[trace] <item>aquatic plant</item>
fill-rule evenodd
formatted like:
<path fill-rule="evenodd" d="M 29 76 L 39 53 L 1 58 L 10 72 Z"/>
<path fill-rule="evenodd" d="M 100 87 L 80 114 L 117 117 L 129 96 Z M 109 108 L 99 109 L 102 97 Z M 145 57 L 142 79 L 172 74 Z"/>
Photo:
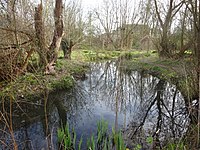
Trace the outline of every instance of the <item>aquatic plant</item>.
<path fill-rule="evenodd" d="M 111 149 L 120 150 L 128 150 L 128 148 L 126 148 L 122 135 L 121 131 L 115 131 L 114 127 L 113 129 L 112 127 L 112 134 L 109 134 L 108 127 L 108 122 L 102 119 L 102 120 L 97 123 L 97 134 L 96 136 L 92 135 L 91 136 L 88 140 L 87 138 L 87 149 L 90 150 L 113 150 Z M 72 134 L 70 134 L 69 124 L 66 124 L 65 128 L 62 128 L 64 127 L 58 129 L 58 141 L 61 149 L 62 148 L 65 150 L 69 150 L 76 149 L 76 134 L 74 129 L 72 129 Z M 78 144 L 78 150 L 81 150 L 82 142 L 82 136 Z"/>
<path fill-rule="evenodd" d="M 178 143 L 177 144 L 175 143 L 170 143 L 166 145 L 168 146 L 166 146 L 162 149 L 167 150 L 186 150 L 186 147 L 184 143 L 182 142 Z"/>
<path fill-rule="evenodd" d="M 57 134 L 59 146 L 60 148 L 58 149 L 62 149 L 61 148 L 65 150 L 71 150 L 75 149 L 76 143 L 76 133 L 73 127 L 72 132 L 71 134 L 70 131 L 69 125 L 68 123 L 64 126 L 66 127 L 62 127 L 58 129 Z M 82 137 L 79 142 L 78 149 L 79 150 L 81 150 L 82 141 Z"/>
<path fill-rule="evenodd" d="M 117 132 L 116 132 L 114 128 L 112 128 L 112 146 L 115 147 L 116 150 L 126 150 L 126 148 L 122 135 L 121 131 Z"/>

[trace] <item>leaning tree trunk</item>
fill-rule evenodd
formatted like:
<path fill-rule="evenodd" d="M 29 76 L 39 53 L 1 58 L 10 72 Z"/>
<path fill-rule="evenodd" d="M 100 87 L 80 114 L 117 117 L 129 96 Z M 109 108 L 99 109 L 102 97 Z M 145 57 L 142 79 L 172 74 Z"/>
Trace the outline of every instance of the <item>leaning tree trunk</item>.
<path fill-rule="evenodd" d="M 54 10 L 54 14 L 55 26 L 53 39 L 51 44 L 49 48 L 48 59 L 49 64 L 52 64 L 56 62 L 59 48 L 60 48 L 60 44 L 62 39 L 63 33 L 63 25 L 62 12 L 63 8 L 62 4 L 62 0 L 56 0 L 55 8 Z"/>
<path fill-rule="evenodd" d="M 62 13 L 63 9 L 62 0 L 56 0 L 55 8 L 54 10 L 54 14 L 55 26 L 53 39 L 51 44 L 49 48 L 49 52 L 47 57 L 48 61 L 48 64 L 47 64 L 45 73 L 48 74 L 54 73 L 55 72 L 54 65 L 57 60 L 58 52 L 62 38 L 63 34 L 63 24 Z"/>

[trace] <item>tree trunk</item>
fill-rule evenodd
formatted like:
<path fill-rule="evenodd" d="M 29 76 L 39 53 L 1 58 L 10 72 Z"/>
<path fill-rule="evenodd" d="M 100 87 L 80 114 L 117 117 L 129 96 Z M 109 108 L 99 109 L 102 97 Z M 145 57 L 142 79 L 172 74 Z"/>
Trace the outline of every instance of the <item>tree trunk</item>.
<path fill-rule="evenodd" d="M 63 34 L 63 27 L 62 12 L 63 8 L 62 4 L 62 0 L 56 0 L 54 12 L 55 26 L 53 39 L 49 49 L 45 47 L 46 43 L 45 38 L 44 26 L 42 18 L 42 4 L 39 4 L 38 7 L 35 8 L 35 28 L 36 32 L 37 44 L 39 48 L 38 53 L 40 57 L 40 65 L 44 67 L 45 69 L 45 74 L 54 74 L 55 72 L 55 70 L 54 65 L 57 59 L 58 52 Z"/>
<path fill-rule="evenodd" d="M 39 55 L 40 58 L 39 63 L 40 67 L 45 68 L 47 66 L 48 62 L 46 55 L 47 55 L 47 51 L 48 51 L 45 45 L 46 43 L 45 38 L 45 34 L 43 20 L 42 18 L 43 14 L 43 9 L 42 4 L 39 4 L 38 7 L 35 8 L 35 17 L 34 15 L 35 25 L 36 35 L 38 48 L 37 51 Z"/>
<path fill-rule="evenodd" d="M 48 55 L 47 53 L 48 64 L 47 64 L 45 73 L 48 74 L 54 73 L 55 72 L 54 65 L 57 60 L 58 54 L 58 49 L 59 51 L 61 41 L 64 34 L 63 33 L 63 24 L 62 13 L 63 9 L 62 0 L 56 0 L 55 8 L 54 10 L 54 14 L 55 26 L 53 39 L 51 45 L 50 44 Z"/>
<path fill-rule="evenodd" d="M 62 0 L 56 0 L 55 8 L 54 10 L 54 14 L 55 26 L 53 39 L 51 44 L 49 48 L 48 58 L 48 62 L 51 63 L 52 63 L 56 62 L 59 48 L 60 48 L 60 44 L 62 39 L 63 33 L 63 27 L 62 12 L 63 8 L 62 4 Z"/>
<path fill-rule="evenodd" d="M 176 3 L 175 4 L 175 0 L 169 0 L 168 2 L 168 6 L 167 10 L 166 17 L 165 16 L 163 20 L 163 17 L 160 15 L 162 14 L 160 10 L 159 12 L 159 7 L 157 1 L 158 0 L 154 0 L 154 2 L 156 14 L 158 18 L 159 23 L 162 30 L 161 35 L 161 41 L 160 45 L 161 49 L 159 52 L 159 54 L 161 57 L 165 57 L 170 58 L 172 55 L 172 51 L 170 49 L 170 31 L 171 25 L 173 18 L 180 9 L 181 8 L 183 3 L 182 2 Z"/>
<path fill-rule="evenodd" d="M 167 35 L 168 34 L 164 32 L 166 31 L 163 31 L 163 35 L 161 39 L 161 44 L 160 42 L 161 49 L 159 53 L 160 58 L 161 57 L 165 57 L 170 58 L 171 56 L 171 54 L 169 50 L 169 40 Z"/>

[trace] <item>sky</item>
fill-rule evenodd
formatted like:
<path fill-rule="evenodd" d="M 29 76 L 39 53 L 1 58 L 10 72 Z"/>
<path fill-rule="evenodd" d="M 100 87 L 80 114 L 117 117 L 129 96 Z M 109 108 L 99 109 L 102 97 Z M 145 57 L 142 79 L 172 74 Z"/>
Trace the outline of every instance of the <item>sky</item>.
<path fill-rule="evenodd" d="M 99 6 L 97 5 L 99 5 L 104 1 L 102 0 L 82 0 L 82 5 L 84 8 L 85 9 L 91 9 L 97 7 Z"/>

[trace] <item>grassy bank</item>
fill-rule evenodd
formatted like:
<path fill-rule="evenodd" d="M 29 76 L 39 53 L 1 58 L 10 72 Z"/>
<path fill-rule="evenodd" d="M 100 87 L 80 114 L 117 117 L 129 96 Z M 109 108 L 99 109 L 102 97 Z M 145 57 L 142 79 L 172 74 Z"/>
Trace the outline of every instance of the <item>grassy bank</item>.
<path fill-rule="evenodd" d="M 143 71 L 152 75 L 156 76 L 161 79 L 166 80 L 171 83 L 176 85 L 185 97 L 189 97 L 191 98 L 195 97 L 198 92 L 197 90 L 196 92 L 197 87 L 194 87 L 196 82 L 195 71 L 195 65 L 190 58 L 190 54 L 186 54 L 186 57 L 178 59 L 160 59 L 157 52 L 154 50 L 144 51 L 140 50 L 120 51 L 116 51 L 96 50 L 78 50 L 73 52 L 72 57 L 74 59 L 82 60 L 82 61 L 86 62 L 93 61 L 97 61 L 117 59 L 122 61 L 123 68 L 127 71 L 134 71 L 132 70 Z"/>
<path fill-rule="evenodd" d="M 102 61 L 114 59 L 118 58 L 122 53 L 126 53 L 122 51 L 117 51 L 111 50 L 113 51 L 105 50 L 88 50 L 84 49 L 82 50 L 77 50 L 73 51 L 72 55 L 72 59 L 76 60 L 80 60 L 84 62 L 98 61 Z"/>
<path fill-rule="evenodd" d="M 8 83 L 9 82 L 2 82 L 1 85 L 0 97 L 3 99 L 9 97 L 13 99 L 24 98 L 31 99 L 31 97 L 36 97 L 42 94 L 46 90 L 50 91 L 50 92 L 54 90 L 69 89 L 73 87 L 76 79 L 84 78 L 85 72 L 87 71 L 88 67 L 85 63 L 79 62 L 74 60 L 58 59 L 56 66 L 56 74 L 52 75 L 45 75 L 42 72 L 26 73 L 24 75 L 20 76 L 13 81 Z"/>
<path fill-rule="evenodd" d="M 155 51 L 148 51 L 150 52 L 142 51 L 133 51 L 121 55 L 122 64 L 126 71 L 131 71 L 135 70 L 139 71 L 143 71 L 158 77 L 158 78 L 163 79 L 171 83 L 176 85 L 183 95 L 191 98 L 196 97 L 197 92 L 198 93 L 196 85 L 197 79 L 195 75 L 196 71 L 195 70 L 195 65 L 191 60 L 189 56 L 179 59 L 160 59 Z"/>
<path fill-rule="evenodd" d="M 86 64 L 92 61 L 102 61 L 115 59 L 122 60 L 123 68 L 127 71 L 131 71 L 135 70 L 140 71 L 144 71 L 172 83 L 177 85 L 183 94 L 188 95 L 192 97 L 198 92 L 193 89 L 198 89 L 193 87 L 195 81 L 194 77 L 194 72 L 193 68 L 195 68 L 190 59 L 186 58 L 178 60 L 168 59 L 159 59 L 158 54 L 154 51 L 140 51 L 136 50 L 128 51 L 117 51 L 95 50 L 74 50 L 72 54 L 72 60 L 62 59 L 63 55 L 61 51 L 58 60 L 56 64 L 56 75 L 45 75 L 41 72 L 33 73 L 26 73 L 18 78 L 12 82 L 8 83 L 1 83 L 1 89 L 0 96 L 3 97 L 28 97 L 28 96 L 41 94 L 43 91 L 47 89 L 51 91 L 57 89 L 68 89 L 73 87 L 75 79 L 80 79 L 85 77 L 84 75 L 88 68 Z"/>
<path fill-rule="evenodd" d="M 75 80 L 85 78 L 85 72 L 87 71 L 88 67 L 87 63 L 92 61 L 96 61 L 107 60 L 116 59 L 121 53 L 120 51 L 116 51 L 96 50 L 74 50 L 72 53 L 72 58 L 73 59 L 69 60 L 63 58 L 63 54 L 60 50 L 59 55 L 59 59 L 57 60 L 56 67 L 56 73 L 53 75 L 46 75 L 45 76 L 43 72 L 34 71 L 33 73 L 29 72 L 27 72 L 24 74 L 14 79 L 13 81 L 9 82 L 1 82 L 0 85 L 0 96 L 2 99 L 7 98 L 9 97 L 13 99 L 24 98 L 31 99 L 32 97 L 36 97 L 40 95 L 46 90 L 50 91 L 56 90 L 69 89 L 73 87 L 75 82 Z M 30 63 L 32 64 L 36 64 L 37 56 L 33 56 L 33 62 Z"/>

